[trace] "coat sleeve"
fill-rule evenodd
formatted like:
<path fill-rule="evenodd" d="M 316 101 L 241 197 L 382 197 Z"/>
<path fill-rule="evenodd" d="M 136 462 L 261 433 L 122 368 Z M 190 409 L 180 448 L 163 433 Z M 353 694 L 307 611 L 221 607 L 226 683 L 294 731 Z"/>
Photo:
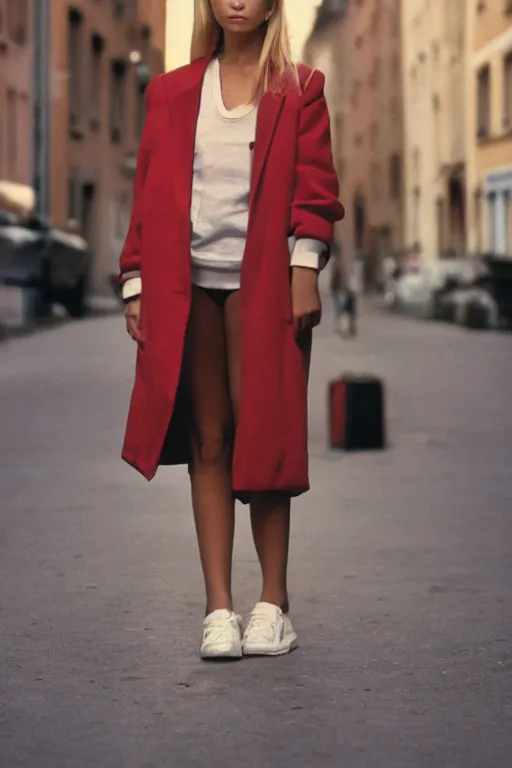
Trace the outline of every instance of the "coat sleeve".
<path fill-rule="evenodd" d="M 329 249 L 333 238 L 334 223 L 344 218 L 344 208 L 339 199 L 339 184 L 333 162 L 330 129 L 330 120 L 324 92 L 325 77 L 321 72 L 314 71 L 302 96 L 302 103 L 299 121 L 299 129 L 295 187 L 291 218 L 292 233 L 297 241 L 303 238 L 322 241 Z"/>
<path fill-rule="evenodd" d="M 122 288 L 122 295 L 125 300 L 134 298 L 140 294 L 141 288 L 140 270 L 141 266 L 141 229 L 142 225 L 141 212 L 142 193 L 151 151 L 151 145 L 149 133 L 149 116 L 155 101 L 155 92 L 159 78 L 158 76 L 151 80 L 146 89 L 146 115 L 138 150 L 134 182 L 132 210 L 128 230 L 120 257 L 120 269 L 119 278 Z"/>

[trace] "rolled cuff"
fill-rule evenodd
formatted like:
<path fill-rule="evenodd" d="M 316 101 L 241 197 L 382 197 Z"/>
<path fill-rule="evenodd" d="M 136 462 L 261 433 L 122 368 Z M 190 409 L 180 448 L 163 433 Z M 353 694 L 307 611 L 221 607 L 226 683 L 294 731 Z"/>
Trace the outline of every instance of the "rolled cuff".
<path fill-rule="evenodd" d="M 303 267 L 317 270 L 318 271 L 323 269 L 327 261 L 328 246 L 322 241 L 310 238 L 299 238 L 295 243 L 293 248 L 290 262 L 292 267 Z"/>
<path fill-rule="evenodd" d="M 128 278 L 123 284 L 122 287 L 122 297 L 124 302 L 128 301 L 137 297 L 141 294 L 142 286 L 141 278 L 139 277 Z"/>

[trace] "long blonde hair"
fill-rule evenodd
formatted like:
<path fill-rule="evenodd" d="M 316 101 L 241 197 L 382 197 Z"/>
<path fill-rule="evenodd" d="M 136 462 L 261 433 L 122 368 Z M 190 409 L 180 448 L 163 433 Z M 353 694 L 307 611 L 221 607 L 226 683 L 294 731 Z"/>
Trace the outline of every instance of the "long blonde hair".
<path fill-rule="evenodd" d="M 289 36 L 284 6 L 284 0 L 274 0 L 274 4 L 272 14 L 266 24 L 267 28 L 259 62 L 255 97 L 259 98 L 269 90 L 277 90 L 288 84 L 298 84 L 298 74 L 292 60 Z M 215 19 L 211 6 L 210 0 L 194 0 L 194 21 L 191 51 L 191 62 L 205 56 L 215 54 L 222 44 L 223 31 Z"/>

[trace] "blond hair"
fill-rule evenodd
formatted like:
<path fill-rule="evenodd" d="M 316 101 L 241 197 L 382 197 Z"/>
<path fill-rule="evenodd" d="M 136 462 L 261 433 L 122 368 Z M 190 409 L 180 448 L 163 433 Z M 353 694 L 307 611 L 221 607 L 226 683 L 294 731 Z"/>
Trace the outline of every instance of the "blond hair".
<path fill-rule="evenodd" d="M 290 83 L 298 84 L 298 77 L 296 68 L 292 60 L 289 36 L 284 6 L 284 0 L 274 0 L 272 13 L 266 24 L 266 33 L 259 61 L 255 97 L 259 98 L 269 90 L 277 90 Z M 210 0 L 194 0 L 194 21 L 191 51 L 191 61 L 217 53 L 222 45 L 223 31 L 214 16 L 211 6 Z"/>

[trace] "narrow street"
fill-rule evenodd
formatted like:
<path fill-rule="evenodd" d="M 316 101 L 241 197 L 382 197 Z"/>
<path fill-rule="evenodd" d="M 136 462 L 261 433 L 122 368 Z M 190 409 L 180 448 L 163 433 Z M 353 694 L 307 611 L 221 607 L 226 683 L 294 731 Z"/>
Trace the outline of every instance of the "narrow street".
<path fill-rule="evenodd" d="M 389 317 L 370 309 L 361 319 L 359 339 L 345 342 L 331 334 L 329 316 L 317 335 L 311 389 L 312 492 L 295 503 L 291 562 L 292 608 L 302 647 L 287 658 L 207 665 L 198 659 L 203 597 L 185 469 L 162 469 L 150 486 L 119 460 L 120 446 L 132 376 L 133 350 L 120 316 L 77 322 L 0 346 L 0 767 L 5 768 L 222 768 L 239 764 L 252 768 L 510 768 L 512 757 L 512 337 Z M 326 387 L 329 379 L 345 371 L 376 373 L 386 379 L 390 446 L 386 452 L 357 455 L 333 454 L 326 449 Z M 245 510 L 240 507 L 236 547 L 235 590 L 239 611 L 248 612 L 258 595 L 258 571 Z"/>

